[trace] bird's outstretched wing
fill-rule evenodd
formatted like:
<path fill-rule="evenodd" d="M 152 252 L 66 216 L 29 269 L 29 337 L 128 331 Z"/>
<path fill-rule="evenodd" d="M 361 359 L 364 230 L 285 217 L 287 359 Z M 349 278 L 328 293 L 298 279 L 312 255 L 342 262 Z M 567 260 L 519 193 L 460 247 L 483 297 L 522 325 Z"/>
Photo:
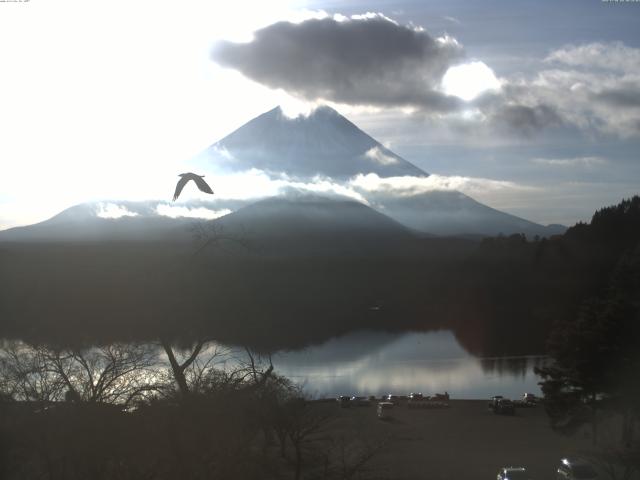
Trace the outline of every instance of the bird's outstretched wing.
<path fill-rule="evenodd" d="M 202 177 L 198 175 L 194 175 L 193 179 L 195 182 L 200 191 L 207 193 L 212 194 L 214 193 L 212 189 L 211 188 Z"/>
<path fill-rule="evenodd" d="M 176 186 L 175 192 L 173 197 L 173 201 L 176 201 L 185 185 L 189 181 L 189 177 L 185 176 L 182 176 L 178 182 Z"/>

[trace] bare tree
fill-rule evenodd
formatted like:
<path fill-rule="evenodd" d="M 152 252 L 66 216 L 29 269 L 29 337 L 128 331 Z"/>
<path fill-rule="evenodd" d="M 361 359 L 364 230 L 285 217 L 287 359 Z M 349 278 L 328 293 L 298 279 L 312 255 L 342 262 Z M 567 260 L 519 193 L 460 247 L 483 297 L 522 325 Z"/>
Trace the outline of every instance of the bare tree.
<path fill-rule="evenodd" d="M 383 450 L 386 444 L 386 440 L 363 441 L 362 439 L 358 438 L 347 441 L 343 436 L 332 444 L 333 449 L 337 452 L 337 465 L 333 472 L 333 477 L 343 480 L 350 480 L 356 478 L 362 478 L 366 476 L 368 472 L 369 463 L 379 452 Z"/>
<path fill-rule="evenodd" d="M 51 372 L 47 356 L 44 349 L 31 346 L 19 341 L 5 342 L 0 351 L 0 377 L 2 381 L 1 385 L 3 396 L 20 401 L 24 401 L 45 403 L 62 400 L 65 392 L 65 385 L 60 378 Z"/>
<path fill-rule="evenodd" d="M 154 349 L 148 345 L 112 344 L 104 347 L 81 350 L 53 351 L 47 353 L 49 364 L 52 372 L 60 377 L 70 392 L 74 392 L 74 398 L 88 402 L 116 404 L 128 407 L 132 402 L 162 389 L 157 370 L 157 355 Z"/>
<path fill-rule="evenodd" d="M 240 250 L 245 252 L 253 250 L 247 241 L 248 233 L 245 228 L 240 232 L 233 234 L 225 232 L 223 228 L 215 223 L 211 222 L 196 222 L 192 225 L 191 230 L 197 247 L 191 258 L 195 258 L 206 251 L 219 250 L 223 250 L 227 253 L 232 253 L 231 246 L 234 245 L 240 247 Z"/>
<path fill-rule="evenodd" d="M 309 407 L 308 402 L 302 398 L 292 398 L 280 405 L 276 430 L 281 442 L 281 454 L 285 452 L 285 447 L 282 436 L 283 432 L 289 441 L 293 450 L 293 454 L 289 461 L 293 467 L 295 480 L 300 480 L 305 462 L 305 451 L 318 449 L 317 443 L 327 440 L 323 434 L 332 416 Z"/>
<path fill-rule="evenodd" d="M 198 356 L 207 343 L 209 341 L 205 339 L 197 341 L 195 344 L 183 357 L 180 361 L 168 340 L 162 338 L 160 343 L 166 354 L 168 359 L 173 377 L 178 387 L 179 392 L 184 396 L 188 395 L 192 391 L 187 380 L 187 370 L 196 360 Z"/>
<path fill-rule="evenodd" d="M 0 356 L 6 393 L 18 400 L 47 402 L 60 401 L 64 399 L 87 402 L 117 404 L 126 408 L 133 402 L 161 390 L 162 386 L 159 381 L 156 351 L 150 346 L 126 344 L 114 344 L 103 347 L 80 349 L 54 349 L 41 346 L 31 346 L 21 343 L 13 343 L 2 349 Z"/>
<path fill-rule="evenodd" d="M 231 390 L 243 388 L 259 389 L 265 384 L 272 374 L 274 368 L 270 356 L 266 356 L 269 366 L 265 366 L 264 358 L 248 348 L 243 349 L 247 357 L 234 355 L 230 349 L 222 347 L 207 339 L 198 340 L 188 349 L 175 349 L 168 340 L 162 339 L 160 343 L 167 356 L 172 376 L 182 396 L 198 392 L 211 392 L 217 389 L 224 389 Z"/>

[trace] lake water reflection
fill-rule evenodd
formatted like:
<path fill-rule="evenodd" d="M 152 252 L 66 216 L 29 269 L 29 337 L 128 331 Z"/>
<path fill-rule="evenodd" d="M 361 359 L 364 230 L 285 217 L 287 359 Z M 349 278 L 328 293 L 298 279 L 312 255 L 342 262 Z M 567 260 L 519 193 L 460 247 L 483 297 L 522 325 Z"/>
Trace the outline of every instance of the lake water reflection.
<path fill-rule="evenodd" d="M 303 386 L 306 392 L 313 397 L 332 397 L 340 395 L 380 395 L 388 393 L 405 394 L 416 392 L 427 394 L 446 391 L 454 398 L 485 398 L 498 394 L 513 398 L 520 398 L 524 392 L 541 393 L 532 367 L 544 363 L 544 357 L 477 358 L 470 354 L 461 347 L 451 331 L 396 333 L 366 332 L 352 333 L 316 346 L 311 346 L 299 351 L 280 352 L 272 358 L 277 371 Z"/>

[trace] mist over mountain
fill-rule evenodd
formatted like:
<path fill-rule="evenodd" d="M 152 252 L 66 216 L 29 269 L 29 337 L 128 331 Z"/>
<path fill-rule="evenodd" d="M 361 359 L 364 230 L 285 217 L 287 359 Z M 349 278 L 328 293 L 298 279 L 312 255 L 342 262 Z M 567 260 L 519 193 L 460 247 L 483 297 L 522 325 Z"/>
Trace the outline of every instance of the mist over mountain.
<path fill-rule="evenodd" d="M 120 241 L 129 241 L 173 243 L 188 241 L 191 237 L 191 227 L 206 218 L 212 218 L 217 215 L 224 214 L 243 206 L 246 202 L 217 200 L 212 202 L 192 202 L 187 206 L 177 206 L 164 202 L 155 201 L 137 202 L 118 201 L 98 202 L 91 202 L 73 206 L 47 220 L 32 225 L 0 231 L 0 241 L 25 242 L 41 242 L 92 241 L 97 242 Z"/>
<path fill-rule="evenodd" d="M 364 255 L 393 256 L 417 254 L 418 241 L 426 236 L 408 228 L 387 216 L 361 203 L 345 198 L 295 193 L 269 198 L 251 203 L 238 201 L 228 202 L 221 201 L 198 204 L 194 202 L 189 206 L 173 206 L 160 202 L 146 202 L 90 203 L 74 206 L 46 221 L 27 227 L 20 227 L 0 232 L 0 242 L 137 242 L 181 245 L 195 250 L 208 241 L 215 241 L 219 247 L 217 254 L 230 254 L 272 256 L 360 256 Z M 220 214 L 217 219 L 190 218 L 183 216 L 172 216 L 191 213 L 199 215 Z"/>

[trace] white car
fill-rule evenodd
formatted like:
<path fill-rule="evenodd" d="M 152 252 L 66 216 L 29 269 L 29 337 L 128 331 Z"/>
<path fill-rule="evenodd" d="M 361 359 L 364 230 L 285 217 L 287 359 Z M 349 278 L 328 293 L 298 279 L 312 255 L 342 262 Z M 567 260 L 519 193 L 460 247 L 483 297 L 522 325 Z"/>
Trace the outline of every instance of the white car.
<path fill-rule="evenodd" d="M 527 471 L 525 467 L 514 467 L 504 467 L 499 470 L 497 476 L 497 480 L 531 480 L 531 478 Z"/>
<path fill-rule="evenodd" d="M 380 419 L 387 419 L 391 417 L 391 413 L 394 407 L 394 404 L 390 402 L 379 402 L 377 405 L 377 417 Z"/>
<path fill-rule="evenodd" d="M 556 480 L 594 480 L 598 478 L 598 474 L 591 464 L 585 460 L 577 458 L 563 458 L 557 470 Z"/>

